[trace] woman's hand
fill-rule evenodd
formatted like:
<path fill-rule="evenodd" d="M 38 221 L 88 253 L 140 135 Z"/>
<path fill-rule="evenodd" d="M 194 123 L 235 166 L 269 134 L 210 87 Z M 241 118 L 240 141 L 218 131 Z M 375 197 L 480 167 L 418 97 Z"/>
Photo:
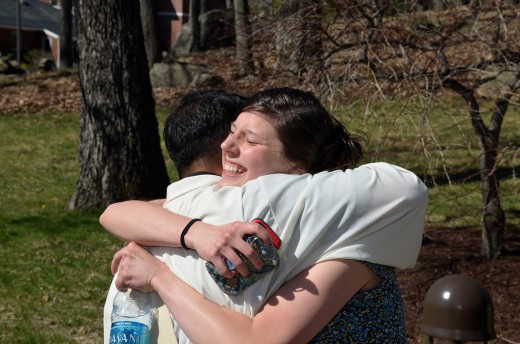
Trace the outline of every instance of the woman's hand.
<path fill-rule="evenodd" d="M 119 272 L 115 284 L 118 289 L 123 291 L 128 288 L 132 289 L 136 289 L 147 292 L 153 291 L 152 282 L 153 278 L 164 272 L 164 270 L 170 271 L 166 265 L 152 255 L 141 246 L 133 242 L 117 252 L 113 257 L 111 269 L 113 274 Z"/>
<path fill-rule="evenodd" d="M 218 272 L 225 277 L 230 278 L 234 276 L 237 272 L 244 276 L 249 275 L 249 270 L 243 261 L 237 253 L 239 250 L 258 270 L 262 267 L 263 263 L 257 252 L 246 242 L 242 239 L 246 235 L 257 235 L 265 244 L 271 240 L 268 232 L 260 224 L 249 222 L 238 222 L 217 226 L 209 225 L 202 222 L 195 222 L 185 237 L 187 246 L 193 248 L 205 260 L 214 264 Z M 236 271 L 230 271 L 223 259 L 227 259 L 236 267 Z"/>

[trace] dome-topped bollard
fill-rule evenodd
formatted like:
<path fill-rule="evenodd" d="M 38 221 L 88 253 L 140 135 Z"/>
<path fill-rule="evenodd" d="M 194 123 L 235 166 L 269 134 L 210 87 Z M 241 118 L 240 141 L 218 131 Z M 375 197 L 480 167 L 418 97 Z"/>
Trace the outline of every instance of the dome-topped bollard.
<path fill-rule="evenodd" d="M 433 338 L 445 339 L 457 343 L 480 341 L 486 342 L 496 338 L 496 333 L 494 327 L 494 313 L 492 300 L 488 292 L 478 280 L 462 275 L 448 275 L 437 280 L 427 291 L 423 304 L 423 314 L 421 328 L 423 336 L 423 343 L 434 343 Z"/>

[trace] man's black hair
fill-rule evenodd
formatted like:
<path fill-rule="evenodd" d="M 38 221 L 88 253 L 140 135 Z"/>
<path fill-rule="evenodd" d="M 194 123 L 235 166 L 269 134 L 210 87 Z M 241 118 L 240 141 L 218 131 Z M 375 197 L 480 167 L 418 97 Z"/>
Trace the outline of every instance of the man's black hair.
<path fill-rule="evenodd" d="M 170 156 L 175 164 L 180 176 L 185 178 L 185 171 L 195 160 L 203 158 L 221 164 L 221 152 L 220 145 L 228 135 L 231 122 L 235 121 L 243 106 L 246 98 L 235 94 L 231 94 L 220 90 L 215 91 L 195 91 L 189 93 L 178 101 L 166 121 L 163 134 L 166 147 Z"/>

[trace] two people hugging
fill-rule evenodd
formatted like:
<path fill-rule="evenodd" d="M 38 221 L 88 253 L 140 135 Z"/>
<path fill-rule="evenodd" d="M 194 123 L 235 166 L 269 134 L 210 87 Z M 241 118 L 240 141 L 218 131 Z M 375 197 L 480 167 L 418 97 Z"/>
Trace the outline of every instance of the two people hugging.
<path fill-rule="evenodd" d="M 406 343 L 406 335 L 403 299 L 396 280 L 395 269 L 412 268 L 417 260 L 423 234 L 428 190 L 416 175 L 400 167 L 385 163 L 371 163 L 358 166 L 364 153 L 361 141 L 353 135 L 323 107 L 313 94 L 293 88 L 265 89 L 247 98 L 221 91 L 192 92 L 179 100 L 165 124 L 164 137 L 167 149 L 177 168 L 181 179 L 168 187 L 166 199 L 147 202 L 133 200 L 110 205 L 99 219 L 106 230 L 129 244 L 114 255 L 111 272 L 116 273 L 106 301 L 104 319 L 105 343 L 109 342 L 111 306 L 117 289 L 131 288 L 154 293 L 159 308 L 158 327 L 151 343 L 221 343 L 354 343 L 371 342 Z M 262 270 L 265 263 L 260 253 L 243 238 L 256 237 L 266 246 L 276 240 L 277 265 L 274 269 Z M 235 294 L 223 292 L 224 280 L 246 278 L 259 270 L 265 273 Z M 215 273 L 208 273 L 206 262 L 210 262 Z M 220 284 L 214 281 L 215 275 L 221 276 Z"/>

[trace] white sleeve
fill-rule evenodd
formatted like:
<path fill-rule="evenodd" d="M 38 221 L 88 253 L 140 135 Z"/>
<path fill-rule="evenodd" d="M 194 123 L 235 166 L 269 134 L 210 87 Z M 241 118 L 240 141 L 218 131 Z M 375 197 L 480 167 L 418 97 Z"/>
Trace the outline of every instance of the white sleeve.
<path fill-rule="evenodd" d="M 278 174 L 261 177 L 257 181 L 247 183 L 243 192 L 244 216 L 249 217 L 263 217 L 282 238 L 282 265 L 278 272 L 281 278 L 289 279 L 304 269 L 320 261 L 334 259 L 358 259 L 401 268 L 414 267 L 421 244 L 427 196 L 427 188 L 415 174 L 399 167 L 384 163 L 373 163 L 351 170 L 319 173 L 313 176 L 308 174 L 300 176 Z"/>

